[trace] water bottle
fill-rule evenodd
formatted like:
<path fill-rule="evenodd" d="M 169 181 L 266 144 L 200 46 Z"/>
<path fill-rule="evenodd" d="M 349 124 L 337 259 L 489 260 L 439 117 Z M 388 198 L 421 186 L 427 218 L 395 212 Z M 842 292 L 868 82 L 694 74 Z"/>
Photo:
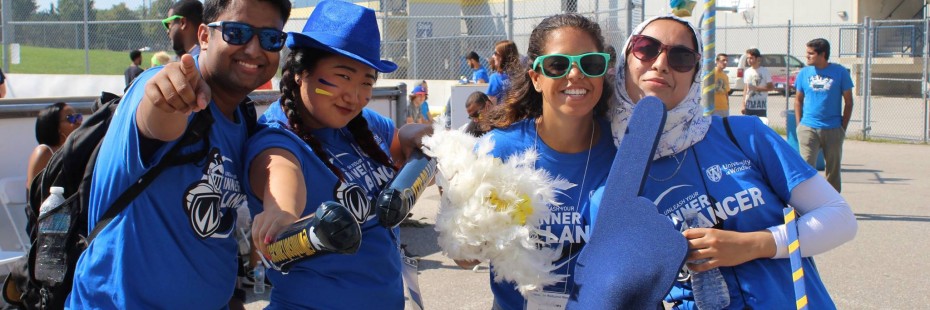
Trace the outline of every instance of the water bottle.
<path fill-rule="evenodd" d="M 461 77 L 460 75 L 459 83 L 464 85 L 469 83 L 469 79 L 466 76 L 462 75 Z"/>
<path fill-rule="evenodd" d="M 265 269 L 263 264 L 259 263 L 253 270 L 254 283 L 253 286 L 253 292 L 256 294 L 265 294 Z"/>
<path fill-rule="evenodd" d="M 718 267 L 704 272 L 692 272 L 691 282 L 692 286 L 692 292 L 698 309 L 722 309 L 730 304 L 730 298 L 728 288 L 725 280 Z M 699 209 L 689 209 L 683 211 L 685 219 L 684 229 L 692 227 L 700 227 L 698 219 Z M 705 262 L 710 259 L 702 259 L 691 262 L 697 264 Z"/>
<path fill-rule="evenodd" d="M 36 261 L 36 278 L 47 283 L 59 283 L 64 279 L 66 268 L 64 257 L 65 245 L 70 224 L 70 213 L 66 206 L 59 207 L 64 203 L 65 199 L 63 195 L 64 189 L 60 187 L 51 187 L 49 196 L 42 204 L 39 210 L 38 225 L 38 247 Z"/>

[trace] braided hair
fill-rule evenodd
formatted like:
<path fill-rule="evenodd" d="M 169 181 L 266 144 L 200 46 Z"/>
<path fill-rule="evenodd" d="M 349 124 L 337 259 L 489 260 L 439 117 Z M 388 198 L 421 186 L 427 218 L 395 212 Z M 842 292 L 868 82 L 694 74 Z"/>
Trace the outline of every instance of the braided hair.
<path fill-rule="evenodd" d="M 321 60 L 335 54 L 318 49 L 308 48 L 298 48 L 293 50 L 287 55 L 282 72 L 282 77 L 279 84 L 282 95 L 280 100 L 289 124 L 288 128 L 309 145 L 316 156 L 321 159 L 324 163 L 342 182 L 345 174 L 332 164 L 329 156 L 323 149 L 321 142 L 314 137 L 303 122 L 302 114 L 310 113 L 302 101 L 300 93 L 300 87 L 295 80 L 295 76 L 312 71 Z M 346 126 L 354 139 L 364 153 L 379 163 L 396 170 L 390 157 L 380 148 L 368 126 L 367 120 L 359 113 Z"/>

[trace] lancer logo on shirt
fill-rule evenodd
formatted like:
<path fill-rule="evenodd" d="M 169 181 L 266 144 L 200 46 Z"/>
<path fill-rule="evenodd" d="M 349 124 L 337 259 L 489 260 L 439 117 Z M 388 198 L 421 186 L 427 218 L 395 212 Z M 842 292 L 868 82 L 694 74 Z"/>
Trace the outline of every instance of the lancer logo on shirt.
<path fill-rule="evenodd" d="M 230 235 L 236 219 L 235 208 L 244 206 L 246 200 L 241 190 L 237 176 L 225 170 L 224 163 L 232 164 L 232 160 L 221 155 L 218 149 L 213 148 L 208 156 L 210 160 L 204 167 L 202 178 L 190 186 L 185 193 L 183 201 L 190 225 L 197 236 L 201 238 L 224 238 Z"/>
<path fill-rule="evenodd" d="M 722 174 L 721 167 L 718 165 L 714 165 L 706 169 L 706 174 L 708 178 L 709 179 L 714 182 L 719 182 L 722 176 Z"/>
<path fill-rule="evenodd" d="M 351 183 L 348 184 L 340 182 L 335 190 L 334 196 L 352 213 L 357 222 L 362 223 L 366 222 L 369 218 L 374 216 L 371 211 L 371 205 L 363 189 L 358 185 Z"/>

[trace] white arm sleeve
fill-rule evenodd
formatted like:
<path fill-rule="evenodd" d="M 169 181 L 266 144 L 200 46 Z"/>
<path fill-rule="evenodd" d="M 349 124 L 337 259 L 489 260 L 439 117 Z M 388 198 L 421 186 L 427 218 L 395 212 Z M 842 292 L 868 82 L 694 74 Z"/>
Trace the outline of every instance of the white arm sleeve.
<path fill-rule="evenodd" d="M 843 198 L 821 175 L 817 174 L 797 185 L 791 192 L 791 198 L 788 203 L 797 211 L 800 216 L 796 221 L 797 222 L 801 253 L 803 257 L 809 257 L 826 252 L 853 239 L 857 231 L 857 223 L 855 217 L 848 204 Z M 788 238 L 785 224 L 769 227 L 775 240 L 777 250 L 774 258 L 788 258 L 787 250 Z"/>

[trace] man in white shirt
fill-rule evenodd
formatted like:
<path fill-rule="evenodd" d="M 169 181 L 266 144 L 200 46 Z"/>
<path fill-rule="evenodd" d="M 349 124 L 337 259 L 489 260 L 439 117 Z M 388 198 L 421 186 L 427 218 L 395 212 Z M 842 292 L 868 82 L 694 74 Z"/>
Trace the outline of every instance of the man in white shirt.
<path fill-rule="evenodd" d="M 767 102 L 768 92 L 774 89 L 770 74 L 767 68 L 761 66 L 762 59 L 760 51 L 754 47 L 746 51 L 747 62 L 750 67 L 744 71 L 744 83 L 745 87 L 742 114 L 763 117 L 767 117 Z"/>

